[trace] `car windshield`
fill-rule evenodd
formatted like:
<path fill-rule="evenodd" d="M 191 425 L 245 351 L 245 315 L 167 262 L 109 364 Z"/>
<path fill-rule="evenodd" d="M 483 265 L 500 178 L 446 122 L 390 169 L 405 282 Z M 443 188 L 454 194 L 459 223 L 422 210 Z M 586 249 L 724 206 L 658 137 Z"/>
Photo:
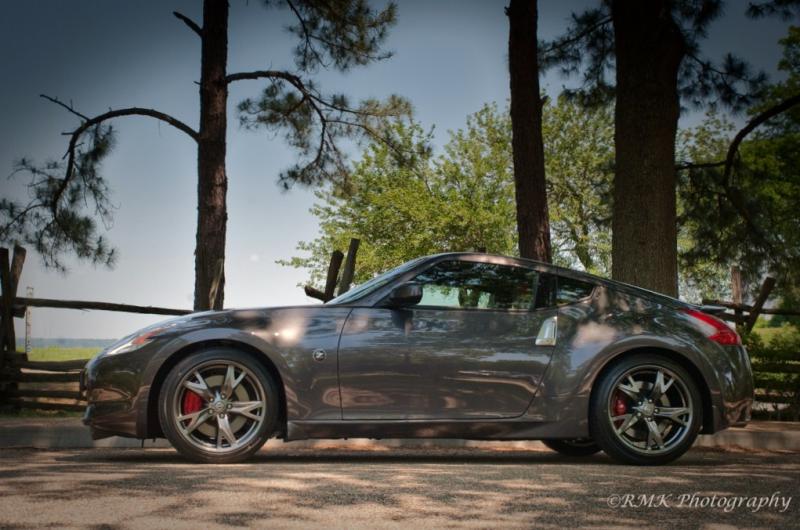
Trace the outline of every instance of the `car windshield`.
<path fill-rule="evenodd" d="M 380 275 L 329 301 L 325 304 L 340 304 L 347 303 L 367 295 L 389 283 L 421 262 L 425 258 L 416 258 Z"/>

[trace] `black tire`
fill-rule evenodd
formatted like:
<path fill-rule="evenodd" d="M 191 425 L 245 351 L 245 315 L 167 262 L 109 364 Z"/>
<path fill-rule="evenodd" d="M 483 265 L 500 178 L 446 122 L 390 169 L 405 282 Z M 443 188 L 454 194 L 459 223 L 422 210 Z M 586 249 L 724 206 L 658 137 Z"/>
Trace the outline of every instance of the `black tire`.
<path fill-rule="evenodd" d="M 204 350 L 191 355 L 178 363 L 169 373 L 161 389 L 159 399 L 159 419 L 163 433 L 181 455 L 196 462 L 221 464 L 240 462 L 256 453 L 276 430 L 279 415 L 278 388 L 273 378 L 257 360 L 247 353 L 233 349 L 220 347 Z M 211 402 L 201 397 L 204 423 L 199 422 L 192 434 L 183 434 L 190 428 L 192 420 L 180 420 L 180 399 L 187 391 L 183 383 L 188 378 L 193 378 L 190 384 L 199 381 L 216 396 Z M 233 365 L 233 375 L 239 368 L 240 382 L 234 385 L 231 394 L 251 392 L 261 403 L 253 413 L 251 408 L 240 414 L 234 410 L 240 404 L 251 404 L 257 401 L 237 401 L 230 398 L 227 414 L 215 412 L 212 405 L 217 402 L 226 380 L 222 370 Z M 226 436 L 220 436 L 222 420 L 235 440 L 226 440 Z M 217 370 L 220 375 L 197 379 L 195 374 L 204 370 L 208 373 Z M 203 445 L 201 427 L 205 430 L 216 429 L 216 447 L 213 435 L 208 434 Z M 239 439 L 242 445 L 237 447 L 236 433 L 246 431 Z M 243 416 L 248 413 L 258 418 L 254 419 Z M 206 383 L 206 379 L 219 384 Z"/>
<path fill-rule="evenodd" d="M 553 450 L 563 455 L 580 457 L 593 455 L 602 450 L 593 440 L 586 438 L 582 439 L 547 439 L 541 440 L 544 445 Z"/>
<path fill-rule="evenodd" d="M 610 365 L 597 380 L 593 389 L 589 414 L 590 435 L 608 455 L 618 462 L 636 465 L 660 465 L 673 461 L 683 455 L 694 443 L 702 424 L 702 398 L 695 380 L 682 366 L 664 355 L 647 353 L 626 357 Z M 662 405 L 664 397 L 655 400 L 655 408 L 641 409 L 640 402 L 646 407 L 654 403 L 650 399 L 657 395 L 655 389 L 660 386 L 670 389 L 661 394 L 667 396 L 670 392 L 684 400 L 683 405 L 669 407 Z M 635 385 L 627 383 L 622 383 L 621 379 L 631 373 L 640 374 L 641 382 L 634 380 L 639 391 L 638 396 L 645 399 L 638 400 L 620 391 L 620 382 L 627 390 Z M 687 409 L 677 421 L 664 416 L 666 410 L 672 410 Z M 651 445 L 654 424 L 662 443 L 660 447 L 656 441 Z M 647 388 L 646 375 L 652 370 L 654 381 L 651 388 Z M 661 386 L 655 381 L 659 370 L 663 377 Z M 635 423 L 619 434 L 629 419 Z M 622 409 L 616 409 L 617 398 L 623 400 Z M 662 437 L 666 434 L 673 436 L 672 443 Z M 624 419 L 611 420 L 621 418 L 620 411 L 630 415 Z M 673 378 L 678 378 L 666 386 L 662 383 Z M 626 400 L 633 405 L 629 410 L 625 405 Z M 642 443 L 645 447 L 633 447 Z"/>

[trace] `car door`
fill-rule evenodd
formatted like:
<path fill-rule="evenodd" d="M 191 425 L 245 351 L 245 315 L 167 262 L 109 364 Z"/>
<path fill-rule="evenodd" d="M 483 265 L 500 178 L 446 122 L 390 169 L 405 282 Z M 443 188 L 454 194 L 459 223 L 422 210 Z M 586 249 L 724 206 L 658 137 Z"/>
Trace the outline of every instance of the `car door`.
<path fill-rule="evenodd" d="M 536 270 L 520 266 L 450 258 L 434 264 L 411 279 L 423 288 L 422 300 L 414 306 L 395 308 L 382 307 L 354 308 L 342 331 L 339 349 L 339 370 L 343 420 L 446 419 L 486 419 L 518 416 L 524 413 L 534 396 L 551 357 L 554 341 L 547 338 L 554 335 L 556 310 L 552 305 L 552 288 Z"/>

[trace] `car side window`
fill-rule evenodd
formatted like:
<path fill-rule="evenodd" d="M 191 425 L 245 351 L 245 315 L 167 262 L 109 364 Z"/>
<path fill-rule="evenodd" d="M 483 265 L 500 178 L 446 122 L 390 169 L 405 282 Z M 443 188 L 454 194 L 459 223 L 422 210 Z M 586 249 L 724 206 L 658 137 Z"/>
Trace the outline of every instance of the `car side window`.
<path fill-rule="evenodd" d="M 590 283 L 582 281 L 559 276 L 557 280 L 558 285 L 555 300 L 557 305 L 562 305 L 574 303 L 589 296 L 594 289 L 594 285 Z"/>
<path fill-rule="evenodd" d="M 541 296 L 537 296 L 539 275 L 536 271 L 527 268 L 486 263 L 454 260 L 441 262 L 412 279 L 423 286 L 423 297 L 418 306 L 426 306 L 477 309 L 528 310 L 536 308 L 541 301 Z"/>

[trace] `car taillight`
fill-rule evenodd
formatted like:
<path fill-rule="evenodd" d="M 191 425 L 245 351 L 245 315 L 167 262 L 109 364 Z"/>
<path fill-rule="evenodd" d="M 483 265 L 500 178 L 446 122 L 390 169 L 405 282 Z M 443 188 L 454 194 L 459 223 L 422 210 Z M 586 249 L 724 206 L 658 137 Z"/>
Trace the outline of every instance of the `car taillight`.
<path fill-rule="evenodd" d="M 709 339 L 722 345 L 741 345 L 741 339 L 736 331 L 731 328 L 722 320 L 706 313 L 700 311 L 686 308 L 682 311 L 692 318 L 693 318 L 700 328 Z"/>

